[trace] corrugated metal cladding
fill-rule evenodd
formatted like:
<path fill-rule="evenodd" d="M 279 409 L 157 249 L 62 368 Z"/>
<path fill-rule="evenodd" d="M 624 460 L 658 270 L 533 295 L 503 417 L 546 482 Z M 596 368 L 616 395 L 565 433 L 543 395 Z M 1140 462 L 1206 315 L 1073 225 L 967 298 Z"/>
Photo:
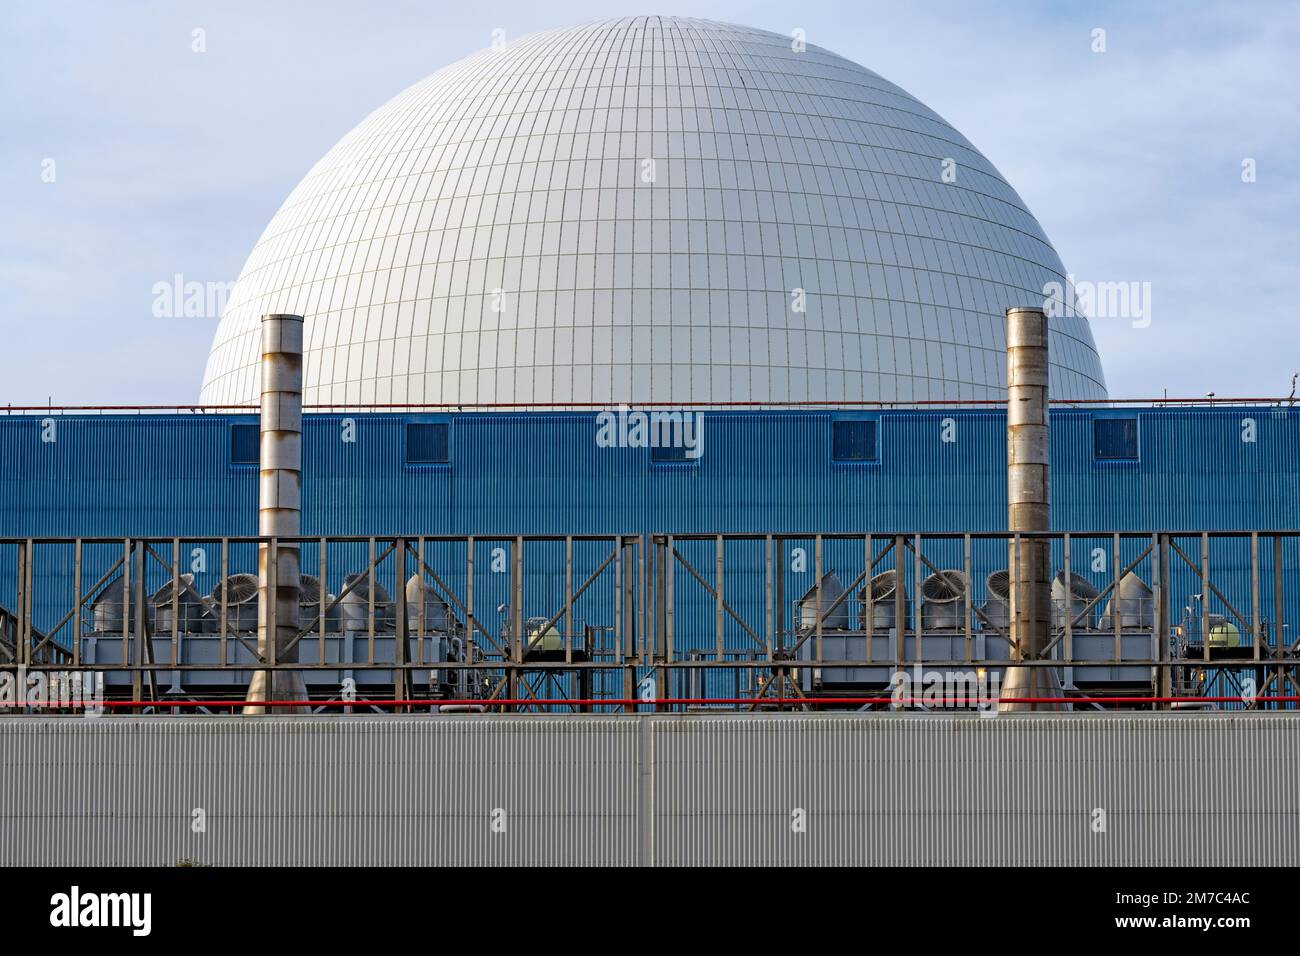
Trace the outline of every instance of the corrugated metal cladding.
<path fill-rule="evenodd" d="M 881 411 L 880 462 L 862 467 L 831 462 L 830 421 L 851 411 L 705 412 L 705 455 L 699 465 L 652 466 L 647 449 L 598 447 L 594 413 L 308 415 L 304 435 L 304 534 L 530 534 L 755 531 L 973 531 L 1005 529 L 1005 415 L 999 411 Z M 1054 526 L 1062 530 L 1273 529 L 1300 527 L 1300 411 L 1282 408 L 1236 408 L 1229 410 L 1052 411 Z M 0 417 L 0 535 L 250 535 L 256 528 L 256 469 L 229 463 L 229 427 L 234 422 L 256 423 L 256 416 L 53 416 L 57 440 L 47 442 L 43 416 Z M 1096 462 L 1091 423 L 1095 415 L 1136 414 L 1141 429 L 1139 462 Z M 451 424 L 451 464 L 444 468 L 403 464 L 404 423 L 440 419 Z M 1242 441 L 1246 420 L 1253 422 L 1253 441 Z"/>
<path fill-rule="evenodd" d="M 183 719 L 7 719 L 0 723 L 0 865 L 168 865 L 184 858 L 214 865 L 746 865 L 779 864 L 955 865 L 1295 865 L 1300 862 L 1300 717 L 1149 714 L 1008 716 L 713 716 Z"/>

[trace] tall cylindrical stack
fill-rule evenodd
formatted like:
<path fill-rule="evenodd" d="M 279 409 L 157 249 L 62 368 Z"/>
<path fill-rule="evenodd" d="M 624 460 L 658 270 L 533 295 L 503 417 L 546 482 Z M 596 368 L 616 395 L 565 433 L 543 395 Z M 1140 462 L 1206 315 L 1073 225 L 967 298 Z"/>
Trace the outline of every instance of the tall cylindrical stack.
<path fill-rule="evenodd" d="M 303 317 L 295 315 L 271 314 L 262 318 L 259 520 L 260 537 L 297 537 L 300 533 L 302 473 L 302 387 Z M 297 661 L 297 648 L 289 648 L 298 630 L 300 594 L 300 548 L 297 542 L 275 542 L 273 561 L 271 543 L 259 546 L 259 596 L 258 653 L 264 660 L 288 664 Z M 247 693 L 247 701 L 306 700 L 306 692 L 301 673 L 295 670 L 256 671 Z M 245 714 L 263 714 L 268 708 L 249 703 L 244 709 Z M 276 712 L 292 712 L 299 708 L 275 708 Z"/>
<path fill-rule="evenodd" d="M 1050 448 L 1048 415 L 1049 333 L 1047 318 L 1041 309 L 1015 308 L 1007 310 L 1008 395 L 1007 416 L 1008 442 L 1008 532 L 1045 532 L 1050 530 Z M 1050 640 L 1050 543 L 1047 539 L 1011 538 L 1009 544 L 1011 641 L 1013 660 L 1033 661 L 1042 657 Z M 1010 667 L 1001 693 L 1004 710 L 1044 709 L 1031 703 L 1008 702 L 1006 698 L 1036 698 L 1061 696 L 1055 672 L 1041 667 Z"/>

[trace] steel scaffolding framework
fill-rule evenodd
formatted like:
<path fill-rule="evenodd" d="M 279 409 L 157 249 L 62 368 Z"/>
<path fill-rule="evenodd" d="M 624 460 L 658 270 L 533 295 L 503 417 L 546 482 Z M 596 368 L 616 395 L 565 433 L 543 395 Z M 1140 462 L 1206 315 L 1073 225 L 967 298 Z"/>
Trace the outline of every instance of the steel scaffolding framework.
<path fill-rule="evenodd" d="M 1293 708 L 1300 693 L 1298 646 L 1286 633 L 1300 597 L 1300 531 L 1192 531 L 1143 532 L 863 534 L 757 533 L 610 535 L 54 538 L 0 538 L 0 559 L 17 571 L 0 607 L 0 672 L 96 673 L 112 706 L 124 712 L 216 712 L 241 703 L 254 670 L 298 669 L 304 673 L 314 708 L 421 710 L 427 707 L 582 712 L 924 706 L 926 702 L 893 694 L 898 673 L 1003 673 L 1010 665 L 1055 668 L 1075 706 Z M 320 577 L 319 601 L 299 622 L 296 662 L 278 661 L 274 643 L 263 656 L 224 583 L 264 543 L 271 551 L 291 544 L 301 549 L 304 570 Z M 1096 590 L 1056 604 L 1044 659 L 1019 661 L 989 590 L 981 603 L 975 575 L 1013 566 L 1020 549 L 1032 538 L 1047 539 L 1064 583 L 1091 573 Z M 199 607 L 184 560 L 209 550 L 218 554 L 214 594 Z M 425 596 L 413 610 L 404 582 L 417 577 L 446 611 L 432 628 Z M 931 616 L 938 604 L 921 592 L 928 576 L 955 592 L 939 625 Z M 905 586 L 887 601 L 878 597 L 873 582 L 883 571 Z M 1125 581 L 1143 570 L 1150 598 L 1125 598 Z M 360 564 L 330 595 L 329 573 Z M 1175 579 L 1199 592 L 1175 599 Z M 831 568 L 847 567 L 848 585 L 840 585 Z M 271 628 L 276 625 L 274 606 L 261 610 Z M 791 553 L 807 567 L 792 571 Z M 346 608 L 351 627 L 336 618 Z"/>

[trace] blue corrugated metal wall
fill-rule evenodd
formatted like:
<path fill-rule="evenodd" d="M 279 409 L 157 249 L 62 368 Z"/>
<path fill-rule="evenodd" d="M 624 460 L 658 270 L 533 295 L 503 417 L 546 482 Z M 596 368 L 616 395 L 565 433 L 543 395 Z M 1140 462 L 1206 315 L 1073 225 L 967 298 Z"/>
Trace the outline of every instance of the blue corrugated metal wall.
<path fill-rule="evenodd" d="M 488 533 L 575 533 L 812 530 L 972 531 L 1005 528 L 1005 426 L 1001 412 L 896 411 L 880 413 L 881 461 L 870 466 L 839 466 L 830 462 L 830 421 L 838 412 L 706 412 L 706 454 L 697 467 L 651 465 L 647 449 L 598 448 L 593 414 L 466 414 L 437 416 L 451 423 L 452 464 L 448 469 L 407 467 L 403 462 L 403 414 L 356 415 L 355 442 L 342 441 L 344 416 L 308 416 L 305 425 L 305 534 Z M 256 416 L 56 416 L 57 441 L 43 442 L 41 417 L 0 417 L 0 535 L 252 534 L 256 528 L 256 470 L 230 465 L 228 429 L 233 422 L 256 423 Z M 1093 459 L 1091 412 L 1058 409 L 1052 413 L 1053 523 L 1062 530 L 1237 529 L 1296 528 L 1300 520 L 1300 411 L 1260 408 L 1224 410 L 1138 410 L 1142 456 L 1137 463 L 1099 463 Z M 1243 418 L 1257 422 L 1257 441 L 1241 441 Z"/>
<path fill-rule="evenodd" d="M 866 466 L 831 462 L 831 421 L 857 413 L 822 411 L 706 412 L 704 460 L 691 466 L 651 464 L 648 450 L 598 447 L 594 413 L 516 413 L 309 415 L 304 426 L 304 533 L 309 535 L 552 534 L 731 532 L 995 531 L 1006 527 L 1005 416 L 999 411 L 899 410 L 868 414 L 880 422 L 880 461 Z M 230 464 L 229 428 L 236 423 L 256 424 L 256 416 L 54 416 L 54 441 L 44 416 L 0 417 L 0 536 L 220 536 L 256 533 L 257 469 Z M 1052 412 L 1053 518 L 1057 530 L 1272 530 L 1300 528 L 1300 412 L 1277 408 L 1131 410 L 1139 419 L 1140 457 L 1136 462 L 1097 462 L 1093 454 L 1093 416 L 1117 414 L 1063 409 Z M 448 421 L 452 460 L 448 467 L 408 466 L 403 462 L 404 424 L 414 420 Z M 737 546 L 728 563 L 728 595 L 761 624 L 761 548 Z M 563 592 L 562 550 L 539 546 L 529 564 L 530 588 L 545 593 L 527 613 L 550 613 Z M 1216 545 L 1215 570 L 1239 595 L 1247 583 L 1244 545 Z M 711 647 L 711 607 L 708 600 L 681 602 L 689 579 L 679 573 L 680 628 L 709 631 L 698 643 Z M 67 591 L 72 553 L 44 557 L 41 576 Z M 860 544 L 830 548 L 826 567 L 860 570 Z M 12 549 L 0 554 L 0 602 L 11 603 L 16 582 Z M 711 568 L 712 544 L 682 546 L 706 576 Z M 595 544 L 583 547 L 579 563 L 592 571 L 605 552 Z M 591 614 L 612 618 L 608 596 L 591 595 Z M 812 580 L 811 571 L 786 583 L 792 601 Z M 482 586 L 480 607 L 506 596 L 502 587 Z M 729 625 L 727 646 L 746 647 L 750 639 Z M 350 569 L 331 556 L 331 580 Z M 1253 421 L 1256 441 L 1242 441 L 1246 419 Z M 365 560 L 360 547 L 347 557 L 357 567 Z M 1286 563 L 1296 566 L 1295 545 L 1288 545 Z"/>

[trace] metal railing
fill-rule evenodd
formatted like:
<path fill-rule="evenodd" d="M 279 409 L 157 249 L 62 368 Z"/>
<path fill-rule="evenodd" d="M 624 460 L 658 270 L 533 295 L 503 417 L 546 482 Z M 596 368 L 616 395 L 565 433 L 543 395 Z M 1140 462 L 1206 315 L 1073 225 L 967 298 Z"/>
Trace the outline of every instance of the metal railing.
<path fill-rule="evenodd" d="M 0 671 L 43 670 L 97 674 L 109 699 L 144 708 L 241 701 L 253 670 L 298 669 L 318 705 L 428 706 L 585 711 L 722 707 L 745 709 L 898 704 L 898 674 L 999 678 L 1012 666 L 1053 668 L 1076 707 L 1119 701 L 1131 706 L 1292 707 L 1300 658 L 1291 623 L 1300 616 L 1300 531 L 1190 531 L 1161 532 L 804 534 L 796 533 L 456 536 L 41 538 L 0 538 Z M 1030 538 L 1048 538 L 1057 574 L 1052 627 L 1043 658 L 1024 661 L 1011 641 L 999 578 Z M 300 549 L 303 572 L 320 582 L 306 593 L 291 645 L 258 654 L 257 626 L 276 627 L 274 602 L 261 609 L 251 580 L 262 547 Z"/>

